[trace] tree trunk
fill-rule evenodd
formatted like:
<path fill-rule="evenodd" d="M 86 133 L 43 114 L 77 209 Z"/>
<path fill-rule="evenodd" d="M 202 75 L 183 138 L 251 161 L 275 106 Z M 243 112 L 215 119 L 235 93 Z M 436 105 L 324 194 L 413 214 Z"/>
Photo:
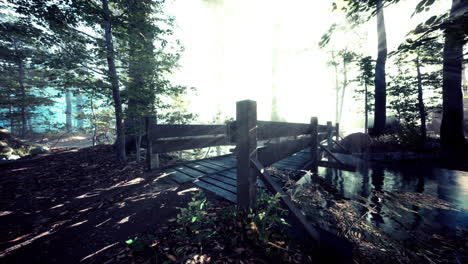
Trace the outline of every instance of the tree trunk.
<path fill-rule="evenodd" d="M 13 134 L 15 133 L 14 130 L 15 125 L 13 115 L 13 106 L 11 103 L 9 106 L 9 111 L 10 127 L 10 133 Z"/>
<path fill-rule="evenodd" d="M 461 83 L 462 79 L 461 70 L 462 72 L 463 48 L 463 34 L 457 31 L 457 23 L 447 25 L 445 33 L 445 41 L 443 53 L 443 110 L 441 128 L 441 141 L 443 153 L 445 158 L 460 158 L 466 147 L 466 141 L 464 135 L 464 126 L 463 99 Z M 456 20 L 456 14 L 459 13 L 463 5 L 461 0 L 453 0 L 450 15 L 452 19 Z"/>
<path fill-rule="evenodd" d="M 385 67 L 387 56 L 387 48 L 386 33 L 384 17 L 382 0 L 377 0 L 377 22 L 378 44 L 378 54 L 376 63 L 375 68 L 375 101 L 374 122 L 373 135 L 380 135 L 384 133 L 385 126 L 386 122 L 386 84 Z"/>
<path fill-rule="evenodd" d="M 368 131 L 368 91 L 367 82 L 364 83 L 365 87 L 365 110 L 364 108 L 365 114 L 365 120 L 364 129 L 364 133 L 367 133 Z"/>
<path fill-rule="evenodd" d="M 417 79 L 418 95 L 418 105 L 420 117 L 421 126 L 420 127 L 420 132 L 422 140 L 425 141 L 427 136 L 426 127 L 426 113 L 423 99 L 422 80 L 420 68 L 419 55 L 419 53 L 416 58 Z"/>
<path fill-rule="evenodd" d="M 21 110 L 21 123 L 22 121 L 21 137 L 23 138 L 26 136 L 27 132 L 27 126 L 26 99 L 26 92 L 24 84 L 24 79 L 25 75 L 23 62 L 21 58 L 18 59 L 19 73 L 19 78 L 18 80 L 20 88 L 21 94 L 20 92 L 21 100 L 20 108 Z"/>
<path fill-rule="evenodd" d="M 97 119 L 94 107 L 94 95 L 95 91 L 93 89 L 93 92 L 90 98 L 90 99 L 92 118 L 93 133 L 92 140 L 92 146 L 94 146 L 96 145 L 97 129 Z"/>
<path fill-rule="evenodd" d="M 343 84 L 341 98 L 340 106 L 339 117 L 337 123 L 340 123 L 341 121 L 343 110 L 344 101 L 345 95 L 345 91 L 348 84 L 347 75 L 347 69 L 346 54 L 344 54 L 343 59 L 343 75 L 344 79 L 343 80 Z"/>
<path fill-rule="evenodd" d="M 119 161 L 126 162 L 125 143 L 125 138 L 123 122 L 122 104 L 121 102 L 119 86 L 115 63 L 115 59 L 111 27 L 111 19 L 110 12 L 107 0 L 102 0 L 105 37 L 106 49 L 110 83 L 111 83 L 115 112 L 116 124 L 116 135 L 117 133 L 115 144 L 117 157 Z"/>
<path fill-rule="evenodd" d="M 335 123 L 339 123 L 339 90 L 338 71 L 338 67 L 336 62 L 335 61 L 335 55 L 333 49 L 332 52 L 332 60 L 334 68 L 335 74 Z"/>
<path fill-rule="evenodd" d="M 278 98 L 277 98 L 278 77 L 279 45 L 279 35 L 280 27 L 278 23 L 275 23 L 274 26 L 273 38 L 272 59 L 272 90 L 271 113 L 271 121 L 280 121 L 280 117 L 278 111 Z"/>
<path fill-rule="evenodd" d="M 84 114 L 83 109 L 83 98 L 81 94 L 82 93 L 78 93 L 76 98 L 77 100 L 77 104 L 76 102 L 77 108 L 77 127 L 78 129 L 82 129 L 83 127 Z"/>
<path fill-rule="evenodd" d="M 71 91 L 68 89 L 67 88 L 65 93 L 66 109 L 66 128 L 67 132 L 71 132 L 72 128 L 72 108 L 71 95 Z"/>

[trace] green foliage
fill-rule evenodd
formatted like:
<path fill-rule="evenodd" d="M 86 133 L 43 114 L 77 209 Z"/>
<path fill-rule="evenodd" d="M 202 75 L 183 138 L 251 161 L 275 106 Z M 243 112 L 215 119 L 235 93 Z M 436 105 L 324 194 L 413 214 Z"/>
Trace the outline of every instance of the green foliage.
<path fill-rule="evenodd" d="M 354 92 L 355 92 L 354 97 L 356 99 L 364 101 L 364 106 L 362 109 L 363 113 L 366 108 L 366 103 L 367 105 L 368 114 L 374 111 L 374 103 L 375 95 L 373 87 L 374 83 L 374 62 L 371 56 L 364 56 L 366 57 L 361 57 L 357 60 L 357 64 L 359 68 L 359 74 L 355 80 L 359 84 L 359 88 L 355 89 Z M 367 92 L 367 103 L 365 100 Z"/>
<path fill-rule="evenodd" d="M 251 212 L 247 215 L 247 219 L 245 220 L 246 228 L 252 230 L 251 235 L 252 233 L 251 239 L 257 239 L 264 243 L 269 241 L 274 231 L 278 226 L 289 225 L 284 218 L 287 212 L 288 211 L 280 207 L 280 200 L 281 196 L 278 192 L 275 196 L 269 195 L 266 191 L 262 190 L 258 192 L 257 201 L 257 208 L 255 212 Z"/>
<path fill-rule="evenodd" d="M 389 136 L 393 137 L 396 142 L 401 145 L 406 147 L 413 148 L 420 146 L 422 142 L 420 134 L 419 127 L 412 123 L 407 123 L 405 122 L 400 125 L 398 129 L 396 134 L 392 134 Z"/>
<path fill-rule="evenodd" d="M 201 228 L 207 225 L 212 224 L 212 220 L 206 215 L 208 214 L 206 209 L 211 205 L 207 200 L 207 199 L 203 192 L 199 191 L 200 192 L 195 193 L 191 200 L 188 204 L 186 208 L 180 208 L 180 213 L 177 215 L 176 222 L 184 227 L 184 229 L 195 233 L 199 232 Z"/>
<path fill-rule="evenodd" d="M 213 235 L 218 231 L 211 229 L 217 222 L 230 223 L 234 226 L 239 225 L 242 227 L 240 232 L 247 232 L 247 238 L 255 243 L 264 244 L 269 241 L 274 233 L 278 231 L 278 227 L 290 225 L 283 219 L 287 211 L 280 206 L 280 195 L 278 194 L 273 196 L 268 194 L 264 190 L 260 190 L 257 197 L 257 209 L 245 215 L 239 215 L 235 206 L 231 206 L 222 211 L 218 214 L 211 214 L 208 212 L 211 206 L 202 192 L 198 192 L 194 195 L 186 208 L 181 208 L 179 213 L 174 221 L 182 226 L 176 231 L 181 235 L 194 235 L 200 243 Z"/>

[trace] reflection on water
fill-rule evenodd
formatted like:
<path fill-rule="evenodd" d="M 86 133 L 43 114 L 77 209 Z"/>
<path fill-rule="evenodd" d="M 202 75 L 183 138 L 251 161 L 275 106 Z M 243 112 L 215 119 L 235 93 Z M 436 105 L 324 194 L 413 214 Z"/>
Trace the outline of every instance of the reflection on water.
<path fill-rule="evenodd" d="M 319 168 L 318 175 L 335 189 L 343 197 L 366 203 L 373 211 L 367 214 L 366 221 L 389 234 L 400 239 L 410 239 L 409 231 L 418 229 L 431 230 L 435 232 L 456 232 L 456 226 L 468 229 L 468 172 L 431 168 L 427 166 L 417 166 L 417 165 L 394 168 L 383 167 L 375 165 L 370 166 L 361 162 L 356 173 L 327 168 Z M 406 211 L 395 213 L 395 209 L 383 201 L 382 191 L 387 192 L 397 191 L 402 192 L 420 193 L 432 196 L 451 203 L 456 210 L 449 210 L 437 208 L 426 208 L 413 205 L 409 206 Z M 368 209 L 362 206 L 361 211 L 362 215 L 366 214 Z"/>

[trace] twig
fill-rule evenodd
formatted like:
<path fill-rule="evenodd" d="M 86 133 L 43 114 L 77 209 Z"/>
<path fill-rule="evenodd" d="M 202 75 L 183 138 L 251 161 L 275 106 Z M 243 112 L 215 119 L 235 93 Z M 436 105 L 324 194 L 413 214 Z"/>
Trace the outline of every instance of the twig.
<path fill-rule="evenodd" d="M 347 237 L 354 226 L 362 220 L 365 216 L 371 212 L 373 208 L 372 209 L 368 209 L 368 211 L 362 215 L 359 219 L 352 224 L 348 230 L 345 235 L 345 237 Z"/>

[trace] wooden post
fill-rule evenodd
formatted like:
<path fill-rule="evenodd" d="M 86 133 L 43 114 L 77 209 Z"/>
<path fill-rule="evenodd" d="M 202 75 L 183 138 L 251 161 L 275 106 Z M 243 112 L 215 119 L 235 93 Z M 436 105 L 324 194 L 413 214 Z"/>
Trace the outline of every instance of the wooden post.
<path fill-rule="evenodd" d="M 331 121 L 327 121 L 327 149 L 331 151 L 330 152 L 332 151 L 333 142 L 332 141 L 332 134 L 333 130 L 332 123 Z M 330 157 L 328 157 L 328 160 L 330 160 Z"/>
<path fill-rule="evenodd" d="M 335 141 L 338 142 L 339 142 L 339 134 L 340 130 L 339 123 L 336 123 L 336 132 Z"/>
<path fill-rule="evenodd" d="M 237 102 L 236 109 L 236 130 L 235 132 L 237 164 L 237 204 L 239 209 L 247 213 L 250 209 L 254 209 L 256 204 L 256 190 L 257 172 L 251 165 L 251 158 L 257 159 L 257 110 L 255 101 L 246 100 L 244 101 Z"/>
<path fill-rule="evenodd" d="M 311 166 L 311 170 L 314 174 L 318 172 L 318 143 L 319 145 L 318 138 L 318 118 L 316 117 L 312 117 L 311 120 L 311 141 L 310 150 Z"/>

